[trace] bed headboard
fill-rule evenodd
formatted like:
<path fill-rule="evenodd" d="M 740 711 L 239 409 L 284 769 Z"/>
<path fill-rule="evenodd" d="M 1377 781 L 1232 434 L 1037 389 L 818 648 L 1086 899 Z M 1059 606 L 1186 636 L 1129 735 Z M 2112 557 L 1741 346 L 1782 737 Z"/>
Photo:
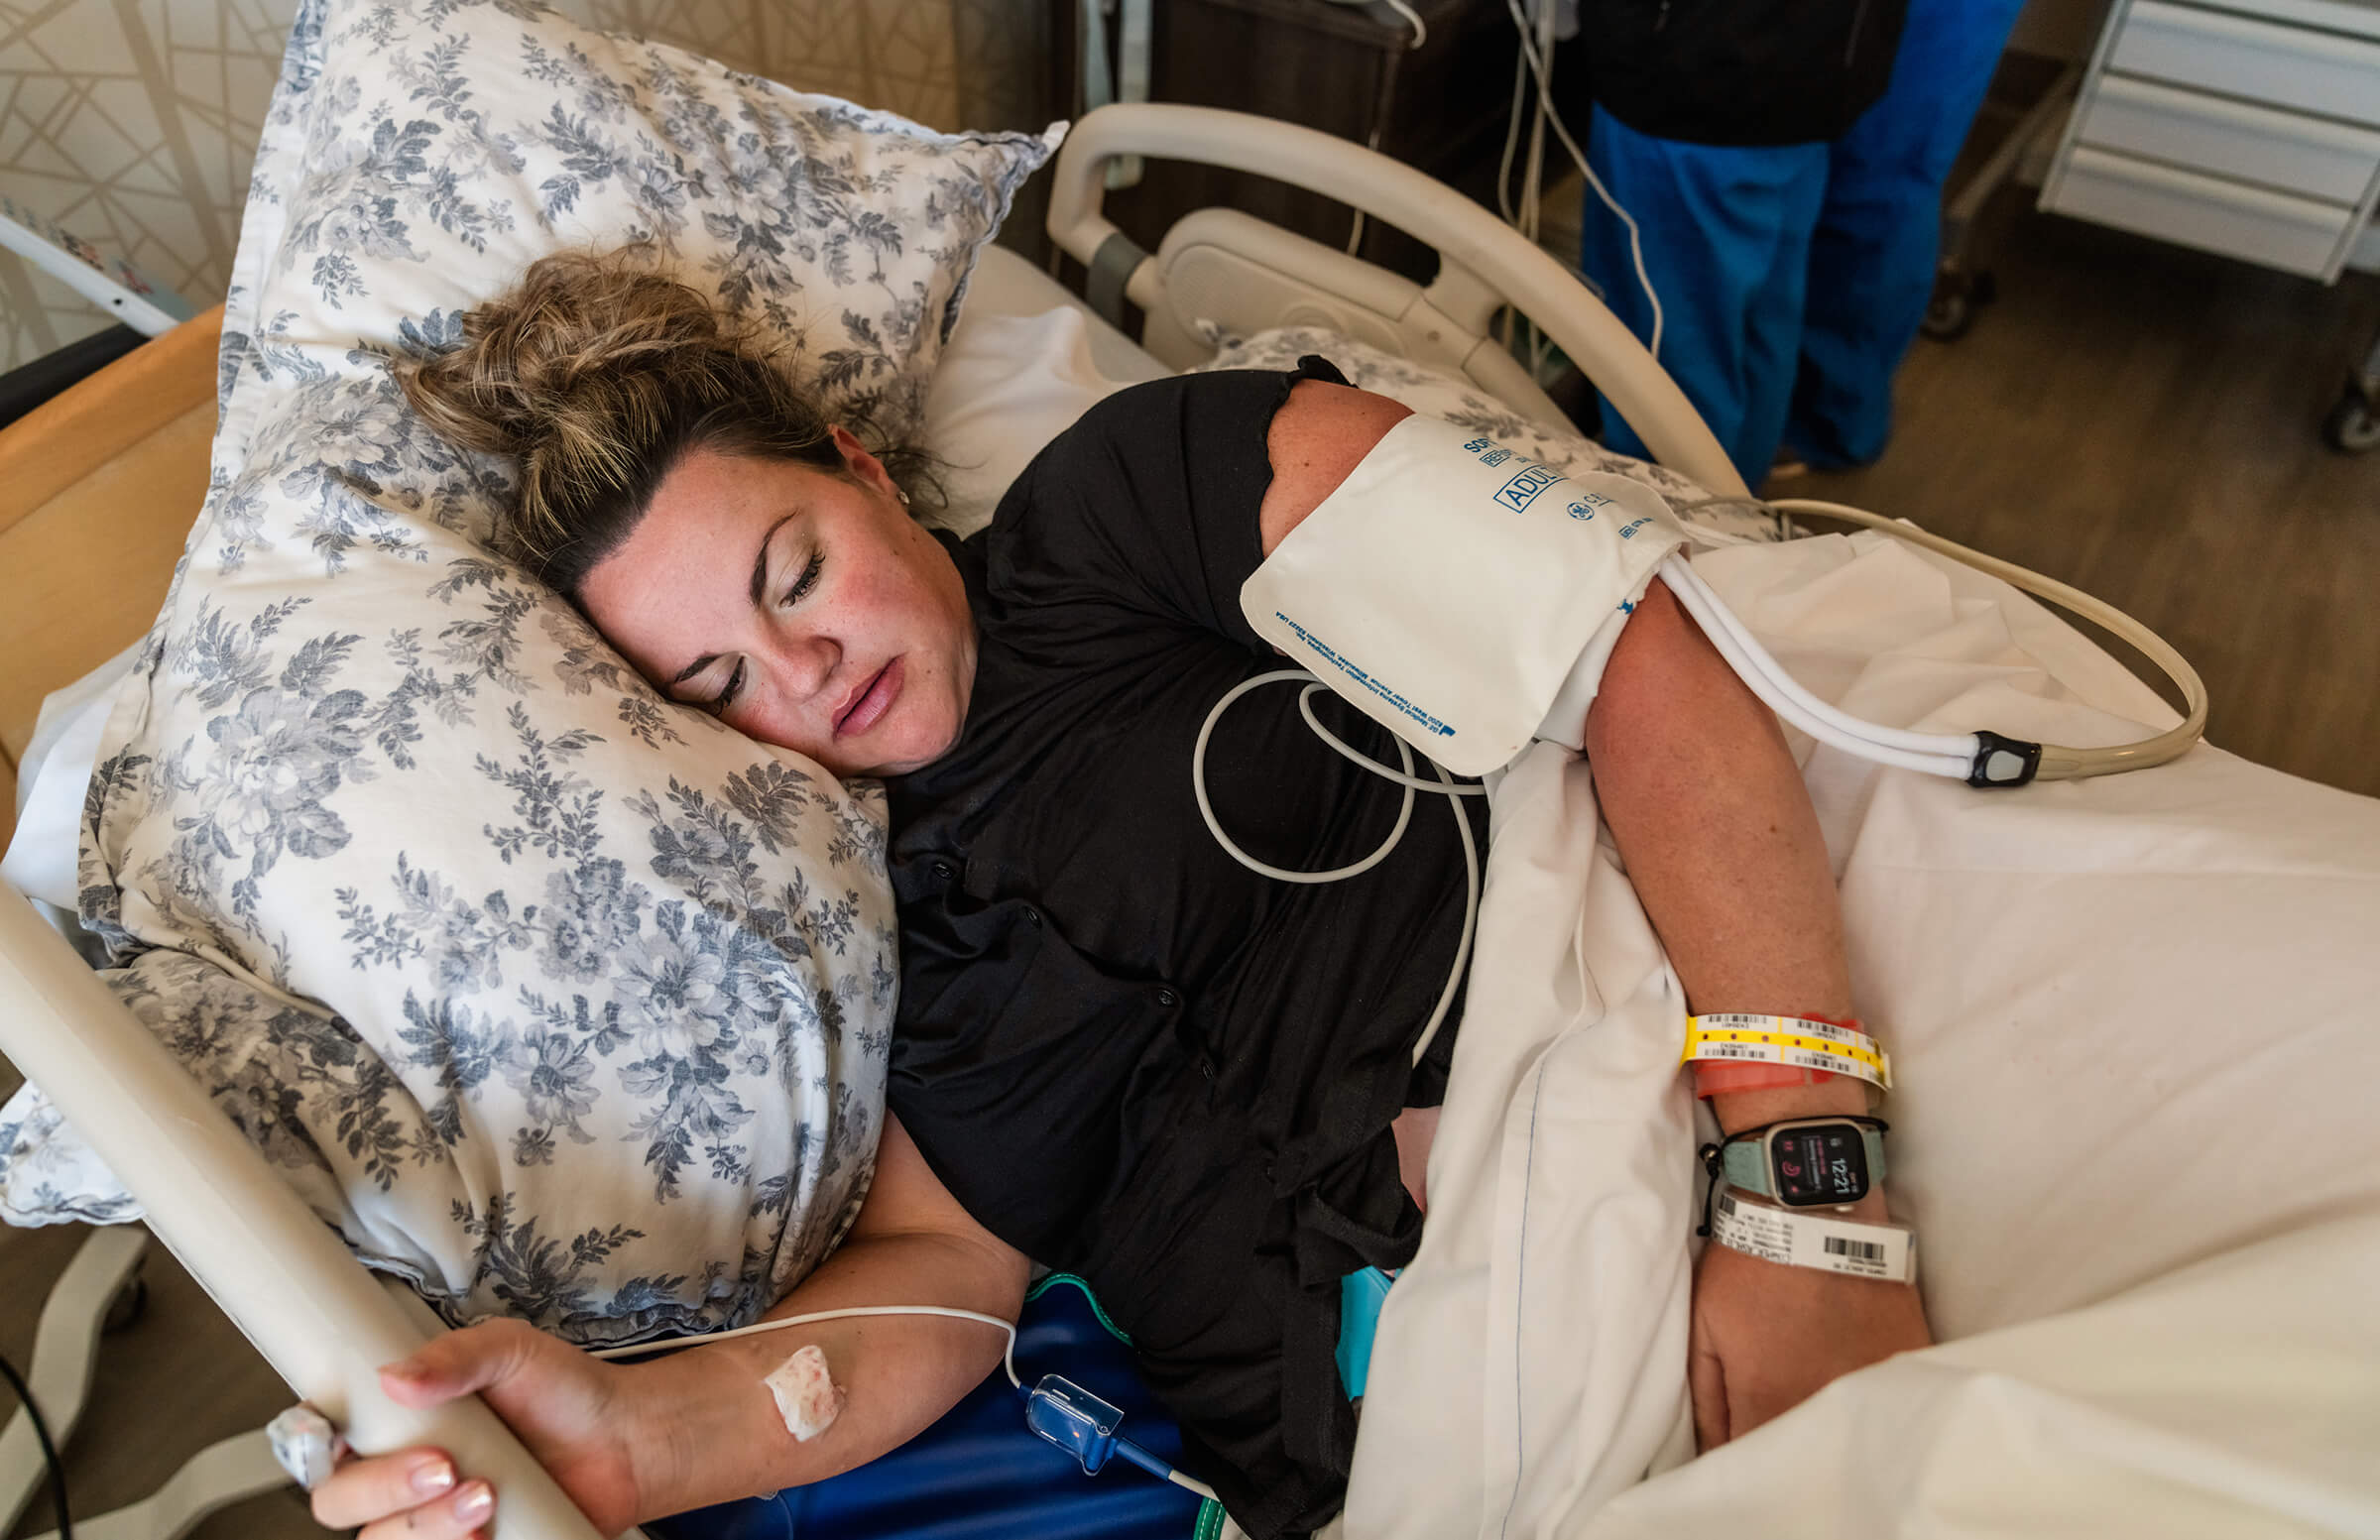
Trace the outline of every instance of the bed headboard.
<path fill-rule="evenodd" d="M 14 826 L 16 769 L 47 694 L 85 673 L 140 637 L 155 619 L 206 489 L 216 399 L 216 358 L 223 313 L 219 306 L 149 342 L 0 431 L 0 843 Z"/>

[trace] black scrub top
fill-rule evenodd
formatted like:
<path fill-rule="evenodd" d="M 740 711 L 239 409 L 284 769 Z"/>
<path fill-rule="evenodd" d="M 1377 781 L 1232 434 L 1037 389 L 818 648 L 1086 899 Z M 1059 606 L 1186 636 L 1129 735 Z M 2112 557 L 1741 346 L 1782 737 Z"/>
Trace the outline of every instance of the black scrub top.
<path fill-rule="evenodd" d="M 1236 683 L 1286 664 L 1244 620 L 1237 594 L 1262 558 L 1257 512 L 1271 477 L 1266 441 L 1272 415 L 1301 377 L 1343 382 L 1325 360 L 1306 359 L 1296 373 L 1215 372 L 1161 380 L 1109 397 L 1030 463 L 979 535 L 949 545 L 967 585 L 981 650 L 967 721 L 952 753 L 890 788 L 903 973 L 888 1099 L 934 1171 L 979 1223 L 1037 1261 L 1083 1274 L 1138 1351 L 1150 1384 L 1183 1421 L 1193 1467 L 1256 1540 L 1319 1526 L 1341 1505 L 1355 1423 L 1334 1366 L 1340 1277 L 1365 1265 L 1402 1266 L 1418 1244 L 1419 1215 L 1399 1182 L 1389 1124 L 1403 1107 L 1437 1102 L 1460 1000 L 1418 1071 L 1409 1056 L 1454 964 L 1467 889 L 1448 799 L 1421 793 L 1400 847 L 1370 873 L 1331 886 L 1288 885 L 1247 870 L 1216 844 L 1192 796 L 1191 749 L 1210 708 Z M 1208 790 L 1224 828 L 1253 857 L 1287 869 L 1335 869 L 1368 854 L 1392 828 L 1403 793 L 1317 741 L 1297 714 L 1298 685 L 1270 684 L 1236 702 L 1217 727 L 1206 758 Z M 1316 715 L 1357 748 L 1394 766 L 1391 737 L 1326 693 Z"/>

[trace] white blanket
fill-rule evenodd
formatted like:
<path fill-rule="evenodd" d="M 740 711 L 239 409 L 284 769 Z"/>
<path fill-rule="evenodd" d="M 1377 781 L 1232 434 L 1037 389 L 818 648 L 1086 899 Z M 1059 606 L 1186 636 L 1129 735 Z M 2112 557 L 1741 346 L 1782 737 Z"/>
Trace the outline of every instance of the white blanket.
<path fill-rule="evenodd" d="M 1581 1536 L 2380 1534 L 2380 1145 L 2372 1110 L 2380 1077 L 2374 960 L 2380 929 L 2380 803 L 2301 781 L 2203 746 L 2170 768 L 2105 779 L 1996 793 L 1865 766 L 1796 739 L 1841 877 L 1858 1004 L 1894 1051 L 1891 1201 L 1921 1232 L 1921 1285 L 1942 1347 L 1867 1369 L 1713 1456 L 1693 1461 L 1684 1379 L 1695 1126 L 1676 1057 L 1681 995 L 1608 844 L 1599 845 L 1589 767 L 1546 745 L 1523 757 L 1497 790 L 1479 958 L 1429 1180 L 1433 1208 L 1419 1255 L 1389 1296 L 1374 1352 L 1345 1529 L 1352 1537 Z M 1815 691 L 1871 720 L 1938 731 L 1980 726 L 2073 744 L 2121 743 L 2176 717 L 2101 651 L 2013 589 L 1876 534 L 1704 553 L 1697 567 Z"/>

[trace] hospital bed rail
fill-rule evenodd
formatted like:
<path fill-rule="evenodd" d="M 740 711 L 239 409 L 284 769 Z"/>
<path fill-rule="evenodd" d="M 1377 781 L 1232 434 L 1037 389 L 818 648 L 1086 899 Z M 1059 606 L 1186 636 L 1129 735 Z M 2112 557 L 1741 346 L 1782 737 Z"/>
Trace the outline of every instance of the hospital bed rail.
<path fill-rule="evenodd" d="M 474 1396 L 420 1412 L 400 1406 L 381 1391 L 376 1368 L 413 1351 L 440 1328 L 425 1308 L 383 1287 L 270 1166 L 148 1028 L 142 1025 L 25 897 L 0 889 L 0 1050 L 49 1096 L 146 1212 L 146 1223 L 297 1394 L 324 1412 L 360 1450 L 390 1450 L 423 1442 L 469 1452 L 469 1466 L 504 1493 L 490 1532 L 499 1540 L 597 1540 L 596 1531 L 505 1426 Z"/>
<path fill-rule="evenodd" d="M 1057 244 L 1087 267 L 1087 300 L 1119 324 L 1125 299 L 1146 315 L 1140 344 L 1170 368 L 1183 369 L 1215 352 L 1209 324 L 1225 333 L 1299 324 L 1327 327 L 1427 366 L 1454 371 L 1547 427 L 1576 431 L 1492 332 L 1494 318 L 1507 304 L 1538 323 L 1641 435 L 1656 459 L 1724 497 L 1749 491 L 1685 396 L 1642 345 L 1570 270 L 1473 200 L 1407 165 L 1314 129 L 1221 109 L 1170 104 L 1112 104 L 1088 113 L 1069 133 L 1055 161 L 1048 229 Z M 1131 156 L 1219 166 L 1284 181 L 1348 204 L 1424 242 L 1440 255 L 1439 273 L 1428 287 L 1235 210 L 1204 208 L 1175 222 L 1152 254 L 1123 233 L 1103 212 L 1108 164 Z"/>

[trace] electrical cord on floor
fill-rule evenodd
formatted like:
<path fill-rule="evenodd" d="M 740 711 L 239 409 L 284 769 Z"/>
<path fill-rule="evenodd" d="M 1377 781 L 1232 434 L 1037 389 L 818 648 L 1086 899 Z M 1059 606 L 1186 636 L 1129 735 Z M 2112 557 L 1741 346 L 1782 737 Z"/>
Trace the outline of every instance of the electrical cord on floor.
<path fill-rule="evenodd" d="M 57 1540 L 72 1540 L 73 1531 L 69 1510 L 62 1460 L 25 1376 L 4 1357 L 0 1357 L 0 1376 L 4 1376 L 15 1391 L 25 1409 L 44 1457 L 57 1515 Z"/>

